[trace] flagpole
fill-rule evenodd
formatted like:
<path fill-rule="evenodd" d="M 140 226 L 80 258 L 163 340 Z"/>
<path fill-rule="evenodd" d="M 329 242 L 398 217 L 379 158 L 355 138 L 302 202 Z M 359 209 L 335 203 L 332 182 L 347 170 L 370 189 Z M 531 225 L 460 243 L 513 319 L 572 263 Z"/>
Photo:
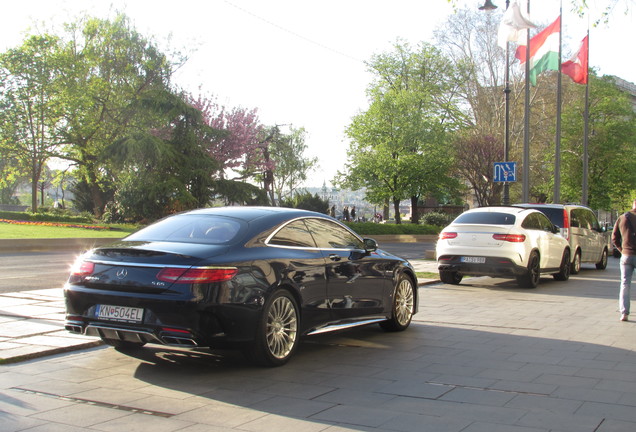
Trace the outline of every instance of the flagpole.
<path fill-rule="evenodd" d="M 530 96 L 530 85 L 529 81 L 530 65 L 530 33 L 528 29 L 527 33 L 525 71 L 525 93 L 524 116 L 524 134 L 523 157 L 522 196 L 522 202 L 526 203 L 529 202 L 529 181 L 530 169 L 529 140 L 530 108 L 529 104 Z M 530 11 L 530 0 L 527 1 L 527 11 L 529 17 Z"/>
<path fill-rule="evenodd" d="M 585 100 L 584 119 L 584 134 L 583 157 L 583 170 L 582 193 L 582 204 L 588 206 L 588 166 L 589 162 L 588 157 L 588 138 L 589 130 L 588 132 L 589 110 L 589 90 L 590 80 L 588 70 L 584 72 L 588 74 L 588 78 L 586 81 Z M 588 66 L 589 64 L 589 15 L 588 18 L 588 23 L 587 40 L 588 48 L 587 52 L 588 58 Z"/>
<path fill-rule="evenodd" d="M 510 122 L 509 120 L 510 116 L 510 85 L 509 77 L 510 63 L 510 51 L 509 53 L 510 42 L 506 40 L 506 53 L 505 86 L 504 90 L 505 96 L 505 125 L 504 148 L 504 160 L 507 164 L 509 160 Z M 503 185 L 503 194 L 502 205 L 510 205 L 509 188 L 509 184 L 506 180 Z M 506 11 L 509 7 L 509 0 L 506 0 Z"/>
<path fill-rule="evenodd" d="M 560 203 L 560 175 L 561 153 L 561 121 L 562 99 L 562 78 L 561 74 L 562 56 L 562 0 L 560 1 L 560 11 L 559 16 L 561 16 L 559 30 L 559 43 L 558 66 L 557 91 L 557 107 L 556 130 L 555 160 L 554 171 L 554 192 L 553 203 L 558 204 Z"/>

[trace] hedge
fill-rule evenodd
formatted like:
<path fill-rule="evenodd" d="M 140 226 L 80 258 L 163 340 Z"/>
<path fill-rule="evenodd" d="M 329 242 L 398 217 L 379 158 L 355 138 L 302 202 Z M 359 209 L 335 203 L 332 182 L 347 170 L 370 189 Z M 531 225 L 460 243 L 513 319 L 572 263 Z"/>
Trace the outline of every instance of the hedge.
<path fill-rule="evenodd" d="M 369 222 L 347 222 L 346 224 L 357 233 L 361 235 L 399 235 L 403 234 L 412 235 L 437 235 L 442 228 L 430 225 L 423 225 L 407 223 L 401 224 L 385 224 Z"/>
<path fill-rule="evenodd" d="M 48 222 L 86 223 L 92 223 L 94 222 L 91 217 L 84 215 L 67 215 L 51 213 L 42 213 L 20 212 L 0 211 L 0 219 L 16 220 L 21 221 Z"/>

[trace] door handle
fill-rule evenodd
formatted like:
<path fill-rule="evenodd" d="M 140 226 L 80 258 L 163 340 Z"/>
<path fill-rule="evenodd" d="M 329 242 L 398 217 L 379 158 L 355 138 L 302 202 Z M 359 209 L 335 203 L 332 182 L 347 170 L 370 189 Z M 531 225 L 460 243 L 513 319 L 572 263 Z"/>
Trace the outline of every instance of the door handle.
<path fill-rule="evenodd" d="M 341 259 L 341 257 L 339 255 L 335 254 L 330 254 L 329 257 L 330 260 L 333 261 L 340 261 Z"/>

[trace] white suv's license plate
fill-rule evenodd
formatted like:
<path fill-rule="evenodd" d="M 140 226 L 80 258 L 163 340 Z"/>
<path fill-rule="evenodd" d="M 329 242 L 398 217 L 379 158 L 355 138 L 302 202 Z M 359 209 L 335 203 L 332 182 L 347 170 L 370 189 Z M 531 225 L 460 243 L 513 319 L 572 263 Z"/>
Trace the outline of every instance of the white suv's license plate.
<path fill-rule="evenodd" d="M 466 263 L 475 263 L 482 264 L 486 262 L 486 257 L 478 257 L 464 256 L 460 258 L 460 261 Z"/>
<path fill-rule="evenodd" d="M 143 308 L 128 307 L 124 306 L 101 305 L 97 305 L 96 310 L 96 314 L 97 318 L 114 321 L 133 323 L 140 323 L 143 319 Z"/>

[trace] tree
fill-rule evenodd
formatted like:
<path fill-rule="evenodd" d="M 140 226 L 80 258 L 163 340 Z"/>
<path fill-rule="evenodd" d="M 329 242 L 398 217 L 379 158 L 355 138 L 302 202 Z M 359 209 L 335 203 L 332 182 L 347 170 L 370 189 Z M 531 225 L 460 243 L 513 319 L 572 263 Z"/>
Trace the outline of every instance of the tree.
<path fill-rule="evenodd" d="M 307 148 L 305 141 L 306 132 L 304 128 L 297 129 L 290 127 L 290 134 L 278 134 L 271 142 L 269 146 L 270 156 L 274 166 L 272 187 L 278 203 L 285 199 L 294 195 L 303 182 L 307 180 L 308 173 L 317 165 L 317 158 L 307 158 L 303 156 Z"/>
<path fill-rule="evenodd" d="M 463 178 L 467 180 L 471 186 L 477 200 L 478 206 L 482 206 L 495 205 L 500 203 L 500 197 L 502 189 L 502 185 L 498 183 L 494 183 L 493 172 L 493 167 L 495 162 L 499 162 L 503 160 L 503 146 L 493 136 L 465 135 L 459 135 L 454 144 L 454 156 L 456 172 Z"/>
<path fill-rule="evenodd" d="M 0 204 L 4 204 L 15 205 L 19 204 L 19 200 L 14 196 L 18 187 L 26 180 L 27 176 L 26 172 L 22 171 L 20 166 L 14 157 L 9 157 L 8 152 L 0 142 Z"/>
<path fill-rule="evenodd" d="M 281 206 L 293 208 L 297 208 L 327 214 L 329 209 L 329 201 L 323 199 L 317 194 L 312 195 L 310 192 L 305 191 L 305 192 L 297 194 L 282 201 L 281 202 Z"/>
<path fill-rule="evenodd" d="M 625 202 L 632 198 L 636 187 L 636 179 L 633 174 L 636 170 L 636 116 L 628 94 L 617 88 L 612 77 L 599 78 L 590 75 L 588 164 L 589 170 L 589 205 L 593 208 L 622 208 Z M 568 103 L 564 105 L 562 125 L 563 136 L 562 145 L 562 194 L 564 202 L 579 202 L 582 195 L 583 149 L 583 128 L 585 99 L 583 86 L 567 82 Z"/>
<path fill-rule="evenodd" d="M 456 70 L 452 63 L 430 44 L 422 43 L 414 51 L 409 45 L 397 42 L 393 52 L 374 56 L 369 63 L 369 68 L 374 75 L 374 81 L 369 85 L 368 94 L 371 102 L 368 110 L 356 116 L 346 131 L 351 140 L 346 173 L 339 173 L 338 181 L 342 186 L 354 189 L 367 188 L 366 197 L 370 202 L 381 205 L 389 200 L 394 204 L 396 223 L 400 223 L 399 202 L 410 197 L 413 209 L 417 209 L 417 203 L 423 194 L 435 194 L 450 185 L 445 175 L 453 161 L 445 150 L 452 131 L 456 130 L 466 120 L 457 103 L 456 92 L 458 85 Z M 413 219 L 417 222 L 418 216 L 414 210 Z"/>
<path fill-rule="evenodd" d="M 163 93 L 168 89 L 173 66 L 166 56 L 150 41 L 138 33 L 124 15 L 119 15 L 112 21 L 93 18 L 87 18 L 69 25 L 67 38 L 60 52 L 60 66 L 59 87 L 64 105 L 64 126 L 62 133 L 67 147 L 63 157 L 77 166 L 79 176 L 88 188 L 92 202 L 92 212 L 97 216 L 101 215 L 107 202 L 113 198 L 108 193 L 116 177 L 113 173 L 106 148 L 112 144 L 138 133 L 144 133 L 156 126 L 158 118 L 148 110 L 140 109 L 142 101 Z"/>
<path fill-rule="evenodd" d="M 154 93 L 148 101 L 141 105 L 153 105 L 152 111 L 164 119 L 164 125 L 160 128 L 147 132 L 141 131 L 124 139 L 113 143 L 104 150 L 111 155 L 111 169 L 119 174 L 114 184 L 117 186 L 109 213 L 111 219 L 124 219 L 137 221 L 146 219 L 153 220 L 175 212 L 205 206 L 210 201 L 214 179 L 212 174 L 218 171 L 218 164 L 208 153 L 207 140 L 200 137 L 213 137 L 219 133 L 203 122 L 201 112 L 187 103 L 181 96 L 164 91 L 160 94 Z"/>
<path fill-rule="evenodd" d="M 48 35 L 28 37 L 20 47 L 8 51 L 0 56 L 0 96 L 1 100 L 0 119 L 3 148 L 7 155 L 12 156 L 17 164 L 29 173 L 32 195 L 31 208 L 35 212 L 37 208 L 38 184 L 46 163 L 57 151 L 61 144 L 61 140 L 57 133 L 63 122 L 57 83 L 59 72 L 57 67 L 58 55 L 58 39 Z"/>

